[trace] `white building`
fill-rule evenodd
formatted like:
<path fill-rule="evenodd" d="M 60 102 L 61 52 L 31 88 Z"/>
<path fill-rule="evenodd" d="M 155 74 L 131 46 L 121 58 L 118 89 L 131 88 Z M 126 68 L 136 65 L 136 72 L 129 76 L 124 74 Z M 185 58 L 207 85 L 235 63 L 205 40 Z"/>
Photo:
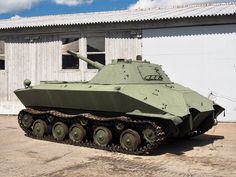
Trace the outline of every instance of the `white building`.
<path fill-rule="evenodd" d="M 152 62 L 161 64 L 172 80 L 173 81 L 189 87 L 214 100 L 219 104 L 226 108 L 226 117 L 221 116 L 219 120 L 226 121 L 236 121 L 236 3 L 229 4 L 213 4 L 188 6 L 163 9 L 130 10 L 62 15 L 48 16 L 14 19 L 0 20 L 0 114 L 15 114 L 23 107 L 16 97 L 13 92 L 15 89 L 23 87 L 23 82 L 25 78 L 31 79 L 32 84 L 36 84 L 43 80 L 56 80 L 83 81 L 88 80 L 95 75 L 97 71 L 82 61 L 78 61 L 70 57 L 65 51 L 68 49 L 73 49 L 92 59 L 99 58 L 99 62 L 107 64 L 113 59 L 118 58 L 131 58 L 135 59 L 137 55 L 143 55 L 144 58 Z"/>

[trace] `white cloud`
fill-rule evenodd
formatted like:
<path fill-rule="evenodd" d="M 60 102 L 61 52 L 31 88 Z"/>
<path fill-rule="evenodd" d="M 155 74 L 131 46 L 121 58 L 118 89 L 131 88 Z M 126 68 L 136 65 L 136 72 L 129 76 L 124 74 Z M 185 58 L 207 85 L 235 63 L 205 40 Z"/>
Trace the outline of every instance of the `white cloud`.
<path fill-rule="evenodd" d="M 21 16 L 17 15 L 13 16 L 9 19 L 14 19 L 12 20 L 17 19 L 23 18 Z"/>
<path fill-rule="evenodd" d="M 52 0 L 57 4 L 63 5 L 74 6 L 84 4 L 89 4 L 93 3 L 93 0 Z"/>
<path fill-rule="evenodd" d="M 34 5 L 40 2 L 42 0 L 0 0 L 0 14 L 12 12 L 17 12 L 23 10 L 29 9 Z"/>
<path fill-rule="evenodd" d="M 236 1 L 234 0 L 138 0 L 136 3 L 129 6 L 129 9 L 143 9 L 147 8 L 162 7 L 176 6 L 185 5 L 193 4 L 208 3 L 228 2 Z"/>

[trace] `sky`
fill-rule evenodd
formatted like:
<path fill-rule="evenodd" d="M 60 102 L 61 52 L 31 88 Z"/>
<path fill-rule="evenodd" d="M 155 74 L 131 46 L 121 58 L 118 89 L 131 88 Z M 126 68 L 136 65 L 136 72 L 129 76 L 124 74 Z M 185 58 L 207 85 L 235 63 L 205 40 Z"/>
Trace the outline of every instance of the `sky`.
<path fill-rule="evenodd" d="M 221 3 L 236 2 L 236 0 L 0 0 L 0 19 L 12 18 L 16 18 L 47 15 L 59 14 L 82 13 L 86 12 L 103 11 L 117 10 L 134 9 L 138 9 L 160 7 L 178 6 L 185 5 L 203 3 Z"/>

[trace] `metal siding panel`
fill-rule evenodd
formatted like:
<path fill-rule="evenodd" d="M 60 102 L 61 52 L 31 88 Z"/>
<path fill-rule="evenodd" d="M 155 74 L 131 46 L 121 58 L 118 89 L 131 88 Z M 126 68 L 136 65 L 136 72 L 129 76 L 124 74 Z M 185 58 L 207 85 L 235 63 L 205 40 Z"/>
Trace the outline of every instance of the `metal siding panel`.
<path fill-rule="evenodd" d="M 116 11 L 100 12 L 82 13 L 76 14 L 54 15 L 37 17 L 14 19 L 0 20 L 0 29 L 20 28 L 31 27 L 39 27 L 48 26 L 50 29 L 50 26 L 84 24 L 112 23 L 123 22 L 129 22 L 149 20 L 156 20 L 176 18 L 202 17 L 208 16 L 229 15 L 236 14 L 236 3 L 221 3 L 217 4 L 205 4 L 195 5 L 183 6 L 164 8 L 142 9 L 138 10 L 124 10 Z"/>
<path fill-rule="evenodd" d="M 219 120 L 224 121 L 236 121 L 236 68 L 235 70 L 236 62 L 236 25 L 226 25 L 222 26 L 187 27 L 179 28 L 143 30 L 143 49 L 144 57 L 152 62 L 161 64 L 168 75 L 169 73 L 171 80 L 189 87 L 197 91 L 206 97 L 210 95 L 211 91 L 214 95 L 212 97 L 214 101 L 226 108 L 226 117 L 220 116 Z"/>
<path fill-rule="evenodd" d="M 80 72 L 75 70 L 65 71 L 61 71 L 61 43 L 58 36 L 41 36 L 41 42 L 34 43 L 30 43 L 26 42 L 25 37 L 11 37 L 10 41 L 7 45 L 6 56 L 7 54 L 7 71 L 0 71 L 0 114 L 17 114 L 23 106 L 13 92 L 17 89 L 23 87 L 23 81 L 27 78 L 32 81 L 32 85 L 39 84 L 43 80 L 65 80 L 76 81 L 80 80 L 81 76 Z"/>
<path fill-rule="evenodd" d="M 130 59 L 135 59 L 137 55 L 141 55 L 141 39 L 131 37 L 130 32 L 110 32 L 106 39 L 107 45 L 107 49 L 109 60 L 121 58 Z"/>
<path fill-rule="evenodd" d="M 3 71 L 5 70 L 1 71 L 0 72 L 0 104 L 5 101 L 7 101 L 7 71 Z"/>

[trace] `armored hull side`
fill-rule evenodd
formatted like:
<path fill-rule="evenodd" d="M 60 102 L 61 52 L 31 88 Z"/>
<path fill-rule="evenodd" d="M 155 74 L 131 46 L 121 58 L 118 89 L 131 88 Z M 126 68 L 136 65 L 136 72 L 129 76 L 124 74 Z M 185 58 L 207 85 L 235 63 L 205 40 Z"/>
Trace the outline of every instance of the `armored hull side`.
<path fill-rule="evenodd" d="M 89 112 L 106 115 L 127 115 L 141 117 L 147 119 L 159 119 L 163 121 L 167 120 L 171 120 L 176 127 L 184 121 L 188 121 L 188 125 L 186 125 L 185 130 L 191 131 L 196 129 L 207 117 L 215 115 L 214 103 L 201 95 L 189 89 L 178 84 L 161 84 L 157 85 L 155 84 L 137 85 L 139 84 L 131 85 L 106 85 L 75 83 L 67 83 L 65 84 L 57 83 L 51 84 L 43 84 L 29 88 L 16 90 L 15 93 L 24 105 L 25 107 L 40 110 L 57 110 L 61 112 L 68 113 L 73 111 L 74 114 L 78 113 Z"/>

